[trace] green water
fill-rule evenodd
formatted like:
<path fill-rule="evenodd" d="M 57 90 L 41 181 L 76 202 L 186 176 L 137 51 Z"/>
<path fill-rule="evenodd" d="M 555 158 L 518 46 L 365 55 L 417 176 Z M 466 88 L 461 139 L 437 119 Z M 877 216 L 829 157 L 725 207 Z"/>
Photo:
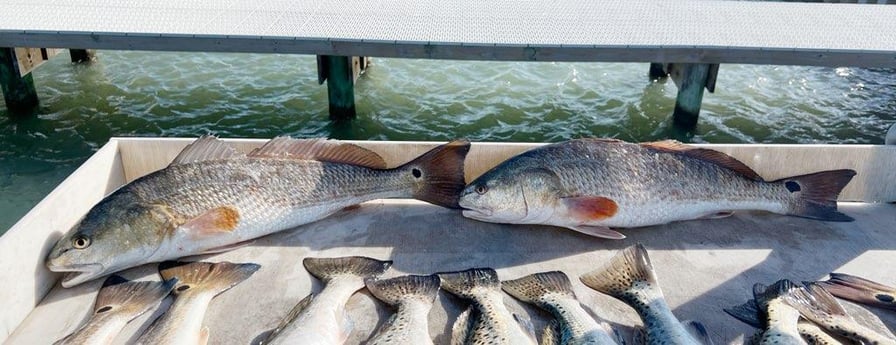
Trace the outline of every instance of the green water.
<path fill-rule="evenodd" d="M 689 142 L 741 143 L 882 143 L 887 127 L 896 120 L 896 71 L 841 68 L 721 65 L 715 94 L 706 94 L 698 127 L 689 133 L 672 129 L 668 116 L 673 110 L 676 88 L 672 82 L 653 83 L 646 78 L 648 64 L 495 62 L 378 59 L 356 86 L 357 120 L 337 125 L 328 122 L 326 88 L 317 84 L 315 60 L 312 56 L 135 52 L 100 51 L 92 65 L 71 65 L 65 53 L 37 69 L 34 77 L 42 104 L 34 117 L 10 118 L 0 104 L 0 234 L 8 228 L 112 136 L 195 136 L 211 132 L 226 137 L 267 138 L 283 134 L 300 137 L 323 136 L 342 139 L 404 140 L 446 140 L 462 136 L 477 141 L 511 141 L 552 142 L 577 137 L 594 136 L 639 141 L 673 138 Z"/>

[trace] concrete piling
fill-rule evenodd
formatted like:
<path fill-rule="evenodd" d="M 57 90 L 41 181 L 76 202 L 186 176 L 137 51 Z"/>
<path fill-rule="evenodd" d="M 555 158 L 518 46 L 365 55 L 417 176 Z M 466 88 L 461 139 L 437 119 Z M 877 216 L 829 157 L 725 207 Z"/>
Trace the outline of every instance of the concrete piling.
<path fill-rule="evenodd" d="M 2 91 L 7 109 L 11 111 L 26 110 L 30 110 L 37 106 L 39 102 L 36 91 L 32 75 L 29 73 L 23 76 L 20 73 L 20 68 L 14 48 L 4 47 L 0 47 L 0 88 Z"/>

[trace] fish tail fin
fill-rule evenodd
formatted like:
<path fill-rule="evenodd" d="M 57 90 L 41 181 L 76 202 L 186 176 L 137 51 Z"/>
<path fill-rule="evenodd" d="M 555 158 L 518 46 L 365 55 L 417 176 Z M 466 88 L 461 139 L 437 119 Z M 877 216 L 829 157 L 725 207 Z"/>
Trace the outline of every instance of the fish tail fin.
<path fill-rule="evenodd" d="M 354 256 L 348 257 L 324 258 L 305 258 L 302 263 L 308 272 L 325 283 L 330 281 L 334 276 L 346 275 L 355 276 L 363 279 L 375 278 L 381 275 L 391 267 L 392 261 L 383 261 L 367 257 Z"/>
<path fill-rule="evenodd" d="M 490 268 L 472 268 L 464 271 L 448 272 L 437 273 L 442 283 L 442 288 L 451 293 L 460 297 L 469 299 L 485 290 L 500 290 L 501 284 L 495 270 Z"/>
<path fill-rule="evenodd" d="M 896 288 L 891 287 L 866 279 L 842 273 L 830 273 L 831 278 L 827 281 L 817 282 L 826 290 L 833 295 L 845 299 L 877 307 L 896 310 Z"/>
<path fill-rule="evenodd" d="M 803 316 L 812 321 L 830 318 L 850 318 L 843 307 L 837 302 L 835 298 L 820 285 L 816 283 L 809 283 L 804 286 L 793 290 L 783 296 L 785 301 L 790 305 L 800 311 Z"/>
<path fill-rule="evenodd" d="M 390 305 L 396 306 L 406 300 L 411 299 L 432 303 L 435 299 L 441 284 L 439 277 L 435 275 L 422 276 L 418 275 L 409 275 L 383 280 L 377 280 L 369 279 L 365 282 L 368 289 L 376 298 Z"/>
<path fill-rule="evenodd" d="M 505 281 L 500 284 L 504 291 L 521 301 L 545 307 L 543 299 L 547 294 L 560 294 L 574 299 L 575 297 L 570 281 L 564 273 L 559 271 L 552 271 L 533 274 L 518 279 Z"/>
<path fill-rule="evenodd" d="M 760 310 L 765 309 L 770 301 L 774 299 L 783 297 L 789 294 L 793 291 L 796 291 L 800 289 L 799 285 L 787 279 L 782 279 L 769 286 L 759 284 L 755 284 L 753 290 L 755 302 L 759 306 Z"/>
<path fill-rule="evenodd" d="M 461 208 L 458 204 L 459 195 L 465 186 L 464 164 L 465 158 L 470 148 L 470 142 L 463 140 L 456 140 L 445 144 L 441 145 L 429 151 L 410 162 L 396 169 L 397 170 L 405 171 L 413 177 L 416 182 L 413 192 L 414 198 L 447 208 Z"/>
<path fill-rule="evenodd" d="M 189 291 L 210 291 L 215 295 L 222 293 L 252 276 L 261 266 L 253 263 L 240 263 L 220 262 L 216 263 L 202 262 L 188 262 L 169 261 L 159 264 L 159 271 L 164 280 L 175 278 L 178 280 L 174 289 L 175 293 L 181 293 Z"/>
<path fill-rule="evenodd" d="M 647 288 L 656 290 L 660 294 L 653 268 L 645 248 L 639 243 L 623 250 L 617 254 L 601 268 L 585 274 L 580 277 L 581 281 L 590 288 L 613 297 L 624 300 L 627 291 L 633 288 L 638 282 L 647 283 Z"/>
<path fill-rule="evenodd" d="M 771 182 L 780 183 L 789 190 L 794 199 L 787 213 L 790 215 L 827 221 L 853 221 L 853 218 L 838 211 L 837 206 L 837 199 L 842 190 L 856 174 L 856 171 L 848 169 L 824 171 L 810 174 L 790 177 Z"/>
<path fill-rule="evenodd" d="M 723 309 L 723 311 L 742 322 L 743 322 L 755 328 L 764 329 L 765 327 L 762 314 L 755 300 L 750 298 L 746 303 L 732 307 Z"/>
<path fill-rule="evenodd" d="M 121 310 L 128 315 L 128 320 L 135 318 L 156 306 L 174 289 L 178 279 L 174 278 L 164 281 L 130 281 L 118 275 L 112 275 L 105 281 L 96 298 L 94 309 L 94 314 L 99 314 L 117 310 Z"/>
<path fill-rule="evenodd" d="M 700 322 L 692 320 L 681 321 L 682 325 L 693 338 L 693 339 L 698 340 L 699 343 L 705 345 L 712 345 L 714 344 L 712 340 L 709 336 L 707 331 L 704 325 Z"/>

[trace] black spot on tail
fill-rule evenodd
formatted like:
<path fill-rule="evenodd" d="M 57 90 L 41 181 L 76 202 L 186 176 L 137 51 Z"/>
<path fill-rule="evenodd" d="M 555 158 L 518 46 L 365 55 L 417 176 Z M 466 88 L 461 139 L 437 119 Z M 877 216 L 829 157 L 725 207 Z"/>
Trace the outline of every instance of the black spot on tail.
<path fill-rule="evenodd" d="M 801 191 L 801 187 L 800 186 L 797 182 L 791 181 L 786 181 L 785 183 L 785 187 L 792 193 Z"/>

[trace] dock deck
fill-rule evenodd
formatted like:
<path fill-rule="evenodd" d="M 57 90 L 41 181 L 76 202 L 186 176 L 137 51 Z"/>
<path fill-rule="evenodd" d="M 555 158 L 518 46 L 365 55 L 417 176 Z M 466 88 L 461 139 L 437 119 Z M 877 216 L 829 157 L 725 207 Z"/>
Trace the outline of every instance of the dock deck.
<path fill-rule="evenodd" d="M 0 13 L 0 47 L 56 47 L 94 49 L 282 53 L 352 56 L 482 60 L 731 63 L 873 67 L 896 67 L 896 6 L 857 4 L 791 3 L 740 1 L 600 1 L 556 0 L 552 1 L 386 0 L 257 1 L 249 0 L 148 1 L 130 0 L 14 0 L 5 2 Z"/>

